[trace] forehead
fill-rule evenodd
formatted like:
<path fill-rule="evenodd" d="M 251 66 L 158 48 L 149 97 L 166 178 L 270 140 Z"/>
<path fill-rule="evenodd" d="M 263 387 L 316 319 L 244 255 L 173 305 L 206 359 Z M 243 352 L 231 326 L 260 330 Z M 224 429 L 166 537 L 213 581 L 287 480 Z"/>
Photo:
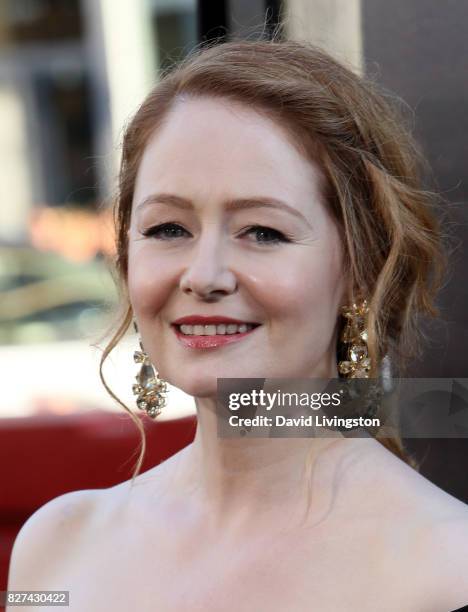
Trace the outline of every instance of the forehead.
<path fill-rule="evenodd" d="M 268 195 L 292 200 L 298 208 L 306 210 L 309 201 L 318 201 L 322 199 L 324 178 L 319 166 L 302 153 L 300 145 L 286 128 L 259 111 L 247 107 L 239 103 L 224 99 L 202 98 L 189 98 L 177 102 L 169 112 L 162 126 L 152 134 L 144 151 L 138 172 L 134 200 L 139 199 L 156 190 L 173 192 L 190 199 L 213 197 L 245 197 L 257 195 Z"/>

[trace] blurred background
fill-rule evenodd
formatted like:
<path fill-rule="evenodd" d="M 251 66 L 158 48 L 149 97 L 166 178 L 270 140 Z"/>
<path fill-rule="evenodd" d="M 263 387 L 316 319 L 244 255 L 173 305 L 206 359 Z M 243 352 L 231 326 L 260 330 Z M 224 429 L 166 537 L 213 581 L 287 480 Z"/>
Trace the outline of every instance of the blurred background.
<path fill-rule="evenodd" d="M 103 256 L 113 254 L 113 239 L 110 209 L 118 166 L 119 144 L 123 126 L 156 81 L 160 70 L 168 67 L 197 43 L 197 8 L 195 0 L 0 0 L 0 164 L 2 176 L 0 191 L 0 373 L 7 374 L 0 399 L 0 417 L 49 413 L 62 414 L 98 408 L 123 411 L 104 391 L 96 371 L 101 351 L 90 346 L 105 329 L 117 297 Z M 114 372 L 115 382 L 126 381 L 117 391 L 131 402 L 131 348 L 126 343 L 110 360 L 110 365 L 124 353 L 123 375 Z M 171 410 L 192 409 L 191 400 L 172 392 Z M 128 342 L 135 344 L 134 333 Z"/>
<path fill-rule="evenodd" d="M 0 381 L 0 581 L 4 582 L 9 551 L 18 526 L 40 505 L 66 490 L 106 486 L 129 478 L 134 461 L 128 461 L 138 441 L 135 427 L 103 389 L 97 370 L 102 348 L 95 345 L 109 322 L 117 295 L 104 258 L 114 252 L 110 206 L 115 188 L 122 128 L 162 72 L 190 52 L 196 44 L 214 37 L 250 37 L 255 30 L 268 38 L 280 17 L 284 19 L 283 38 L 308 40 L 320 45 L 359 73 L 370 74 L 405 102 L 414 130 L 433 168 L 432 182 L 446 199 L 453 249 L 448 280 L 439 298 L 442 318 L 438 323 L 422 322 L 429 340 L 423 357 L 412 365 L 409 375 L 420 377 L 468 377 L 468 284 L 467 280 L 468 112 L 468 39 L 464 25 L 468 17 L 468 4 L 463 0 L 392 0 L 217 0 L 0 0 Z M 457 440 L 408 441 L 410 446 L 424 460 L 422 472 L 450 493 L 468 502 L 466 438 Z M 153 465 L 190 441 L 194 428 L 192 399 L 171 387 L 169 406 L 160 424 L 145 424 L 155 441 L 150 447 L 146 467 Z M 137 369 L 131 358 L 138 341 L 132 332 L 113 352 L 104 371 L 114 392 L 130 406 L 134 406 L 131 388 Z"/>

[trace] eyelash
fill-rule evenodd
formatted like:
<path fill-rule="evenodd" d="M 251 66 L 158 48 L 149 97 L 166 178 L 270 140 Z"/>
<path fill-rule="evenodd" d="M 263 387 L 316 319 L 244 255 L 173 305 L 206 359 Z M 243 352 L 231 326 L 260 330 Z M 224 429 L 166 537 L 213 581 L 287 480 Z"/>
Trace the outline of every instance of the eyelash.
<path fill-rule="evenodd" d="M 265 244 L 269 245 L 274 244 L 278 244 L 282 242 L 290 242 L 290 240 L 283 234 L 277 230 L 264 226 L 258 225 L 254 225 L 244 231 L 241 235 L 245 235 L 252 231 L 265 230 L 277 235 L 277 239 L 266 241 L 259 241 L 258 244 Z M 163 238 L 157 238 L 157 235 L 162 231 L 171 227 L 179 228 L 184 231 L 187 231 L 179 225 L 174 223 L 166 223 L 151 227 L 141 233 L 146 237 L 151 236 L 155 237 L 159 240 L 171 240 L 175 238 L 179 238 L 181 236 L 175 236 Z"/>

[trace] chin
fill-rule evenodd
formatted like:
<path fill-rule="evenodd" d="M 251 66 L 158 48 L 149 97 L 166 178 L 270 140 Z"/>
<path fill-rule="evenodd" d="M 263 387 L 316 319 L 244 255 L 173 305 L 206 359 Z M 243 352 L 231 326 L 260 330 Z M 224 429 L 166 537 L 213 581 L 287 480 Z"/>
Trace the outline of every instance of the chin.
<path fill-rule="evenodd" d="M 212 377 L 205 379 L 198 378 L 195 380 L 190 381 L 184 378 L 175 377 L 171 383 L 171 384 L 187 394 L 195 398 L 207 398 L 211 397 L 215 398 L 217 394 L 217 379 Z"/>

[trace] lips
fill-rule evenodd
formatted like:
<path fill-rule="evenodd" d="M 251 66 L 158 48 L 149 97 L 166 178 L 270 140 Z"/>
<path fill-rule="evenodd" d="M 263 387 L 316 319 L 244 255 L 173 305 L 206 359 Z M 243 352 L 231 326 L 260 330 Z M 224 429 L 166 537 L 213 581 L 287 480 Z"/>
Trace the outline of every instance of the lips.
<path fill-rule="evenodd" d="M 177 324 L 173 324 L 172 327 L 178 340 L 184 347 L 192 349 L 212 349 L 241 341 L 254 332 L 259 327 L 259 323 L 253 328 L 245 332 L 228 335 L 186 335 L 181 333 Z"/>

